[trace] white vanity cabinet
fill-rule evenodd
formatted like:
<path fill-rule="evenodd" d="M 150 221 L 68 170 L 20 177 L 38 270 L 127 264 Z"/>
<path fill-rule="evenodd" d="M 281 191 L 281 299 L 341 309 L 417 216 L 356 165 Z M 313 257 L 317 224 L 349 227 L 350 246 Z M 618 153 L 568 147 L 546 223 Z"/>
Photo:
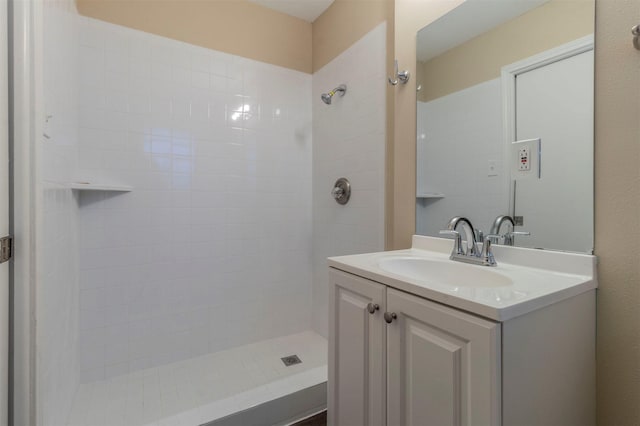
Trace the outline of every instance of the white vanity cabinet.
<path fill-rule="evenodd" d="M 385 351 L 386 339 L 386 324 L 381 317 L 386 309 L 386 286 L 356 276 L 332 269 L 330 273 L 329 336 L 328 425 L 365 425 L 376 426 L 385 424 L 386 402 L 386 355 Z"/>
<path fill-rule="evenodd" d="M 387 292 L 387 345 L 387 418 L 388 425 L 499 425 L 500 339 L 500 325 L 429 301 L 388 287 Z M 396 318 L 388 317 L 394 313 Z"/>
<path fill-rule="evenodd" d="M 338 270 L 330 269 L 330 312 L 328 424 L 349 426 L 358 425 L 499 425 L 499 391 L 500 365 L 499 361 L 500 335 L 500 324 L 476 317 Z M 384 320 L 385 312 L 391 323 Z"/>
<path fill-rule="evenodd" d="M 506 321 L 485 318 L 459 310 L 360 276 L 337 269 L 335 262 L 330 269 L 328 423 L 333 426 L 386 425 L 447 426 L 522 425 L 595 425 L 595 291 L 589 291 Z"/>

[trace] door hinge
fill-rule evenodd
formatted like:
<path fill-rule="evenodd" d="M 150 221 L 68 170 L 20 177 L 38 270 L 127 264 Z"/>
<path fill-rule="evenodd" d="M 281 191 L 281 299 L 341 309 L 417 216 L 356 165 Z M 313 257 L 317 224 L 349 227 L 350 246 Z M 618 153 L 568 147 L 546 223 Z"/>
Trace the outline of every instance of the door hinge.
<path fill-rule="evenodd" d="M 0 238 L 0 264 L 8 261 L 12 258 L 13 246 L 13 240 L 11 236 L 8 236 Z"/>

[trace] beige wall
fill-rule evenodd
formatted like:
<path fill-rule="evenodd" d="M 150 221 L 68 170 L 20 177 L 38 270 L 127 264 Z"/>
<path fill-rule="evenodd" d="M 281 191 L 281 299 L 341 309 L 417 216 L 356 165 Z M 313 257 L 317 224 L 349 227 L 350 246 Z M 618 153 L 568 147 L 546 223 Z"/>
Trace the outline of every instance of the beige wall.
<path fill-rule="evenodd" d="M 77 0 L 78 10 L 83 15 L 132 28 L 244 57 L 309 73 L 312 71 L 312 32 L 311 23 L 288 15 L 271 10 L 245 0 L 214 0 L 210 1 L 192 0 Z"/>
<path fill-rule="evenodd" d="M 422 89 L 418 94 L 420 100 L 425 102 L 475 85 L 499 77 L 501 68 L 507 65 L 576 39 L 594 33 L 594 3 L 590 1 L 551 0 L 547 3 L 509 21 L 489 31 L 426 62 L 418 64 L 418 82 L 422 84 Z M 439 82 L 436 84 L 428 84 L 428 82 Z"/>
<path fill-rule="evenodd" d="M 418 30 L 463 2 L 465 0 L 395 0 L 395 56 L 398 60 L 400 69 L 408 69 L 413 77 L 406 85 L 396 85 L 394 102 L 395 118 L 393 136 L 394 140 L 391 158 L 392 163 L 387 172 L 392 174 L 390 193 L 386 200 L 388 212 L 387 221 L 387 249 L 398 249 L 410 247 L 412 236 L 415 230 L 415 211 L 416 171 L 415 167 L 416 139 L 416 34 Z"/>
<path fill-rule="evenodd" d="M 77 0 L 78 9 L 82 15 L 229 53 L 309 73 L 317 71 L 382 22 L 387 21 L 390 30 L 388 39 L 392 51 L 393 29 L 393 0 L 337 0 L 312 24 L 291 16 L 271 10 L 245 0 Z"/>
<path fill-rule="evenodd" d="M 637 244 L 640 234 L 640 100 L 640 53 L 632 48 L 630 28 L 637 23 L 640 16 L 640 0 L 596 0 L 595 72 L 596 76 L 595 107 L 595 252 L 599 259 L 598 322 L 598 395 L 597 408 L 599 425 L 640 425 L 640 265 Z M 404 248 L 409 246 L 415 219 L 415 84 L 409 84 L 405 91 L 399 90 L 396 97 L 395 148 L 394 220 L 389 226 L 392 231 L 390 247 Z M 396 53 L 404 67 L 415 63 L 415 31 L 454 7 L 459 1 L 424 1 L 396 0 Z"/>
<path fill-rule="evenodd" d="M 599 259 L 597 379 L 598 383 L 598 425 L 640 425 L 640 266 L 637 243 L 640 236 L 640 106 L 640 51 L 634 50 L 631 44 L 630 28 L 640 21 L 640 0 L 596 0 L 595 100 L 595 205 L 595 253 Z"/>
<path fill-rule="evenodd" d="M 337 56 L 379 24 L 387 20 L 393 2 L 388 0 L 335 0 L 329 8 L 314 21 L 312 31 L 312 40 L 313 72 L 317 71 Z"/>

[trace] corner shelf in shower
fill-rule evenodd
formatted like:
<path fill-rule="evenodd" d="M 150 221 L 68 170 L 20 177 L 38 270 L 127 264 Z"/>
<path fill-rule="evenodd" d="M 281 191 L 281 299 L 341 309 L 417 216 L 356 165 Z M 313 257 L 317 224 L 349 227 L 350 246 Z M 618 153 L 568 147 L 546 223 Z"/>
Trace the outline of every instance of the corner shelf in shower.
<path fill-rule="evenodd" d="M 126 192 L 131 192 L 133 189 L 133 187 L 125 185 L 105 183 L 79 182 L 71 182 L 67 184 L 69 188 L 74 190 L 85 191 L 103 191 Z"/>
<path fill-rule="evenodd" d="M 430 193 L 418 193 L 415 198 L 426 199 L 440 199 L 445 197 L 446 196 L 442 193 L 428 192 Z"/>

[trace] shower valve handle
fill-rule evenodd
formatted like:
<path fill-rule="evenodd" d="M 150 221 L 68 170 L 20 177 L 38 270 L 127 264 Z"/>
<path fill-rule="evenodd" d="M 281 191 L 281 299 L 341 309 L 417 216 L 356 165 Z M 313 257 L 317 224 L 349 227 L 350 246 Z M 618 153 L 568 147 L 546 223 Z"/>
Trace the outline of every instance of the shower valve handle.
<path fill-rule="evenodd" d="M 351 193 L 351 189 L 349 181 L 344 177 L 338 179 L 335 183 L 330 193 L 337 203 L 343 205 L 347 203 L 350 197 Z"/>

